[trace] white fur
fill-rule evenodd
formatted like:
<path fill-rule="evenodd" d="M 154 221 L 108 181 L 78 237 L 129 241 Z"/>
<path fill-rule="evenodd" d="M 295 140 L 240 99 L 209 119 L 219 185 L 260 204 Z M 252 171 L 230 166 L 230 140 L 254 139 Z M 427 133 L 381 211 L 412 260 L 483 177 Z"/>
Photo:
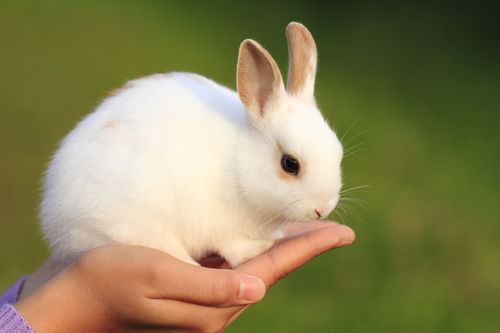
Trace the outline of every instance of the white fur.
<path fill-rule="evenodd" d="M 52 160 L 46 174 L 41 213 L 43 231 L 57 257 L 67 259 L 94 247 L 114 243 L 149 246 L 165 251 L 184 261 L 194 263 L 210 252 L 220 253 L 233 267 L 270 248 L 284 221 L 305 221 L 317 218 L 315 208 L 325 216 L 336 206 L 341 185 L 340 167 L 342 147 L 314 104 L 309 105 L 283 92 L 264 119 L 257 123 L 251 120 L 236 93 L 199 75 L 186 73 L 170 73 L 156 75 L 132 81 L 121 91 L 106 100 L 65 138 Z M 304 173 L 292 182 L 281 179 L 280 152 L 277 147 L 299 158 Z"/>

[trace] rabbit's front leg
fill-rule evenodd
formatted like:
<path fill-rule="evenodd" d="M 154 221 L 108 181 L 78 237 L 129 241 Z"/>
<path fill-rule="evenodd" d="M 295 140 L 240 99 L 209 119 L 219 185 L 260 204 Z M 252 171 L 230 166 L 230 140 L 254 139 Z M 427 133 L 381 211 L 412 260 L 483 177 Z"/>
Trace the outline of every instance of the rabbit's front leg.
<path fill-rule="evenodd" d="M 226 259 L 232 269 L 247 261 L 263 253 L 272 247 L 274 243 L 274 239 L 252 239 L 241 237 L 236 237 L 229 239 L 225 240 L 221 245 L 219 249 L 221 256 Z"/>

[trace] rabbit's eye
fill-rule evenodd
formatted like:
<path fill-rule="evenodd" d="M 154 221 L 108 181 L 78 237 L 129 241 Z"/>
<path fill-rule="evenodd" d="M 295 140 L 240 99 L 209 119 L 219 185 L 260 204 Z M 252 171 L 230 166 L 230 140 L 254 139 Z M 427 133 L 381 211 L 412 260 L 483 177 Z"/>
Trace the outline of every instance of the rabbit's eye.
<path fill-rule="evenodd" d="M 296 175 L 297 175 L 300 169 L 300 165 L 298 160 L 292 156 L 286 154 L 282 156 L 281 161 L 281 166 L 283 170 L 291 174 Z"/>

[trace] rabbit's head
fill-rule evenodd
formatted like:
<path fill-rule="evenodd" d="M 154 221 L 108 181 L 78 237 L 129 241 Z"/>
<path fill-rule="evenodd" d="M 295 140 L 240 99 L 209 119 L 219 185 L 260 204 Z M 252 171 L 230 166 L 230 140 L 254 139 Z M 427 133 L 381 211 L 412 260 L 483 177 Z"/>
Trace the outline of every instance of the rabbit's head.
<path fill-rule="evenodd" d="M 309 31 L 301 24 L 293 22 L 287 26 L 287 36 L 289 48 L 289 69 L 286 89 L 277 64 L 266 50 L 254 40 L 244 40 L 240 46 L 237 70 L 237 88 L 239 96 L 248 113 L 249 125 L 249 134 L 238 148 L 237 165 L 237 180 L 240 192 L 253 209 L 269 220 L 305 221 L 324 218 L 330 214 L 339 200 L 339 192 L 342 185 L 341 172 L 342 147 L 338 139 L 324 119 L 315 102 L 314 91 L 317 57 L 316 45 Z"/>

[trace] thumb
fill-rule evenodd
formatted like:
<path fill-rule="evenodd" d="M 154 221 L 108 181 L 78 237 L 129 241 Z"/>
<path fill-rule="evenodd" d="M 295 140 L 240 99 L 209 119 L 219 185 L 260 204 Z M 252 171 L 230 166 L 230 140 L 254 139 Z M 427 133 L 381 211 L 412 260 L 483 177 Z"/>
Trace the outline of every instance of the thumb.
<path fill-rule="evenodd" d="M 249 304 L 260 301 L 264 296 L 266 292 L 266 286 L 262 279 L 256 276 L 227 269 L 216 269 L 202 268 L 203 274 L 198 275 L 198 280 L 192 283 L 196 296 L 191 298 L 191 303 L 220 307 L 224 307 Z"/>
<path fill-rule="evenodd" d="M 218 269 L 195 266 L 178 260 L 172 257 L 163 256 L 169 261 L 163 261 L 163 265 L 154 265 L 154 278 L 152 283 L 150 282 L 156 291 L 155 298 L 175 299 L 195 304 L 208 306 L 223 307 L 255 303 L 263 298 L 266 292 L 266 287 L 262 279 L 250 273 L 236 271 L 228 269 Z"/>

